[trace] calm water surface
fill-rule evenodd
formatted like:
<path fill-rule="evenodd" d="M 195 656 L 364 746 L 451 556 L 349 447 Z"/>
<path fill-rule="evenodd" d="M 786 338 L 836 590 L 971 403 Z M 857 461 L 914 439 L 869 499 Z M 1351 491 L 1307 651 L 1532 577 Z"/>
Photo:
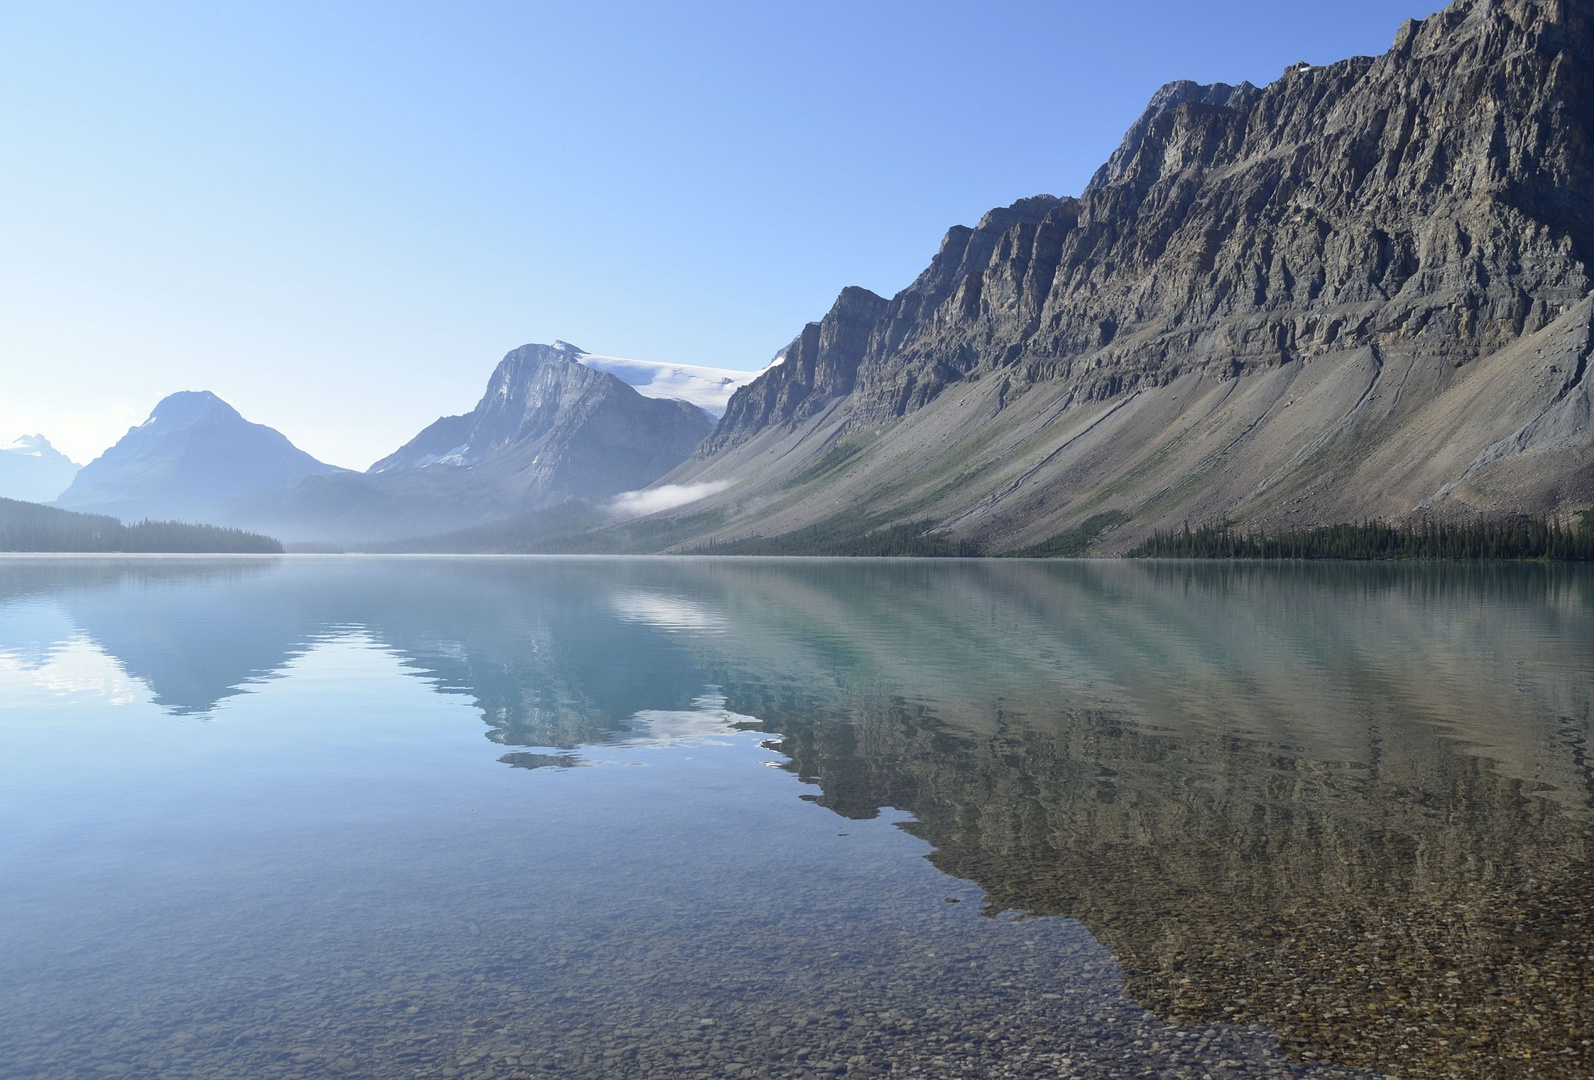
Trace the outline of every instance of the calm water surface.
<path fill-rule="evenodd" d="M 0 1075 L 8 1077 L 519 1077 L 1588 1076 L 1594 1073 L 1594 763 L 1589 747 L 1594 676 L 1594 574 L 1572 569 L 980 562 L 344 558 L 116 560 L 0 559 Z"/>

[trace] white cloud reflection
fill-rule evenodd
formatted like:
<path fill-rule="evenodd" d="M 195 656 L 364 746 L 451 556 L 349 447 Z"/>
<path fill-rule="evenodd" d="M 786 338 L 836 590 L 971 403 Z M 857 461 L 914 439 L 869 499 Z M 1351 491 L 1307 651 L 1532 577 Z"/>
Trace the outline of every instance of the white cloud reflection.
<path fill-rule="evenodd" d="M 650 625 L 673 632 L 684 631 L 718 633 L 726 629 L 726 619 L 711 610 L 684 598 L 644 591 L 634 591 L 620 594 L 612 603 L 622 621 Z"/>
<path fill-rule="evenodd" d="M 631 730 L 615 735 L 606 744 L 617 749 L 660 749 L 698 745 L 726 745 L 730 737 L 736 734 L 739 725 L 760 723 L 755 717 L 734 713 L 725 708 L 726 699 L 717 687 L 710 689 L 692 702 L 692 708 L 687 710 L 643 710 L 630 717 Z"/>
<path fill-rule="evenodd" d="M 13 652 L 0 650 L 0 687 L 30 688 L 58 694 L 79 694 L 99 697 L 111 704 L 128 704 L 149 698 L 150 692 L 143 682 L 127 674 L 121 663 L 82 634 L 52 647 L 41 659 L 30 659 Z"/>

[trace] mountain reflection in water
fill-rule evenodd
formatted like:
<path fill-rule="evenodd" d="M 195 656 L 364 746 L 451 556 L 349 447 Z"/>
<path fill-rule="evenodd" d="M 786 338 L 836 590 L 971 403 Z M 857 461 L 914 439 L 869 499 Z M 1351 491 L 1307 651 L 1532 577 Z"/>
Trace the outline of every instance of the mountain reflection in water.
<path fill-rule="evenodd" d="M 629 748 L 686 746 L 739 732 L 758 731 L 819 804 L 850 820 L 901 811 L 901 828 L 928 843 L 935 868 L 979 887 L 986 912 L 1076 918 L 1114 956 L 1133 1000 L 1172 1025 L 1266 1025 L 1291 1058 L 1414 1076 L 1581 1076 L 1594 1069 L 1591 698 L 1594 693 L 1594 574 L 1565 568 L 780 560 L 380 559 L 106 561 L 41 559 L 0 565 L 0 659 L 25 672 L 90 641 L 174 716 L 210 715 L 338 634 L 363 633 L 442 695 L 465 695 L 481 712 L 493 757 L 535 784 Z"/>

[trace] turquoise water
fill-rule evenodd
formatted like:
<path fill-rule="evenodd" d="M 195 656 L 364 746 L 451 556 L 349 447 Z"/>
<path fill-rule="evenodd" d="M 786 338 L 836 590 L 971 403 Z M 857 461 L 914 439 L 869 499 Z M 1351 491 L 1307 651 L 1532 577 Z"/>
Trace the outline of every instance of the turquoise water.
<path fill-rule="evenodd" d="M 0 561 L 0 1075 L 21 1077 L 1024 1076 L 1581 1076 L 1594 1060 L 1590 949 L 1594 575 L 1564 568 L 781 560 L 313 558 L 251 559 L 12 558 Z"/>

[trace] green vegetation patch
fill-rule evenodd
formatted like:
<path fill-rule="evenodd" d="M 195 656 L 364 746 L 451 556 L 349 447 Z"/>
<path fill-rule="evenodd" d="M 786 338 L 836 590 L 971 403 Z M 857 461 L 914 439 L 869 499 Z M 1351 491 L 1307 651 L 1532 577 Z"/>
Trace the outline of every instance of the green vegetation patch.
<path fill-rule="evenodd" d="M 975 557 L 983 553 L 979 545 L 930 533 L 935 522 L 925 520 L 886 525 L 884 518 L 872 517 L 858 510 L 848 510 L 808 527 L 772 537 L 757 536 L 711 543 L 697 550 L 698 554 L 725 555 L 868 557 Z"/>
<path fill-rule="evenodd" d="M 1066 558 L 1083 556 L 1099 540 L 1102 534 L 1128 520 L 1130 515 L 1121 511 L 1107 511 L 1090 516 L 1075 527 L 1060 533 L 1039 544 L 1005 553 L 1007 557 L 1024 558 Z"/>
<path fill-rule="evenodd" d="M 1159 531 L 1126 554 L 1132 558 L 1413 560 L 1475 561 L 1490 560 L 1594 561 L 1594 511 L 1582 511 L 1574 528 L 1546 518 L 1480 519 L 1456 523 L 1426 521 L 1410 525 L 1391 525 L 1380 521 L 1333 525 L 1272 533 L 1258 529 L 1242 531 L 1229 521 L 1165 532 Z"/>
<path fill-rule="evenodd" d="M 610 525 L 606 514 L 585 502 L 573 501 L 517 517 L 437 536 L 367 545 L 365 550 L 379 552 L 506 554 L 628 554 L 653 553 L 712 529 L 723 523 L 724 511 L 715 510 L 678 518 L 656 517 Z"/>
<path fill-rule="evenodd" d="M 723 524 L 725 512 L 717 509 L 679 518 L 648 518 L 601 528 L 546 537 L 526 546 L 522 550 L 532 553 L 593 554 L 644 554 L 658 552 Z"/>
<path fill-rule="evenodd" d="M 829 477 L 843 470 L 868 444 L 866 440 L 856 439 L 850 436 L 844 436 L 833 445 L 813 464 L 794 479 L 790 486 L 795 487 L 814 480 Z"/>

